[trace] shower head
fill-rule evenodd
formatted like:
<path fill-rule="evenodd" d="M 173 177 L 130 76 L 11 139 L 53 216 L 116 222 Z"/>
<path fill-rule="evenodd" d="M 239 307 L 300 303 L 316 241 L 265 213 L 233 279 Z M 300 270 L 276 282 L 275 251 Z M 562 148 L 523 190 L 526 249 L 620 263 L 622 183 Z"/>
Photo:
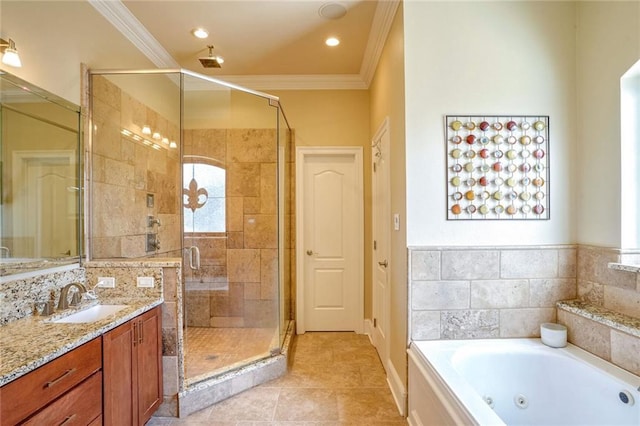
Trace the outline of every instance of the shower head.
<path fill-rule="evenodd" d="M 205 57 L 200 57 L 199 60 L 204 68 L 221 68 L 221 65 L 224 61 L 222 57 L 213 54 L 213 50 L 214 46 L 212 45 L 208 45 L 209 51 L 209 56 Z"/>
<path fill-rule="evenodd" d="M 201 63 L 203 67 L 208 68 L 221 68 L 220 64 L 215 57 L 202 57 L 198 59 Z"/>

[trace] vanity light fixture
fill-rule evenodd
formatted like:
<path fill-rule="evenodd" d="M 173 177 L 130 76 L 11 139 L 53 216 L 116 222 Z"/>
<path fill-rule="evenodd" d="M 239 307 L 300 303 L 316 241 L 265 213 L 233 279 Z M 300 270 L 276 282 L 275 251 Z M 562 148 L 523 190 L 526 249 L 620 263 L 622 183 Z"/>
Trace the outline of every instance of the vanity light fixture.
<path fill-rule="evenodd" d="M 161 140 L 162 138 L 161 134 L 158 132 L 153 132 L 152 138 L 155 140 Z"/>
<path fill-rule="evenodd" d="M 175 141 L 170 141 L 169 145 L 169 149 L 170 148 L 174 149 L 177 148 L 177 145 Z"/>
<path fill-rule="evenodd" d="M 142 133 L 146 135 L 151 135 L 152 132 L 151 131 L 150 127 L 148 125 L 144 125 L 142 129 Z"/>
<path fill-rule="evenodd" d="M 340 40 L 338 38 L 334 37 L 330 37 L 325 40 L 325 44 L 330 47 L 334 47 L 339 45 L 340 44 Z"/>
<path fill-rule="evenodd" d="M 18 68 L 22 67 L 21 61 L 15 46 L 15 42 L 11 39 L 5 40 L 0 38 L 0 52 L 3 53 L 2 63 L 9 66 Z"/>
<path fill-rule="evenodd" d="M 192 35 L 196 37 L 196 38 L 203 39 L 207 38 L 209 34 L 207 30 L 201 27 L 197 27 L 199 28 L 195 28 L 191 31 Z"/>

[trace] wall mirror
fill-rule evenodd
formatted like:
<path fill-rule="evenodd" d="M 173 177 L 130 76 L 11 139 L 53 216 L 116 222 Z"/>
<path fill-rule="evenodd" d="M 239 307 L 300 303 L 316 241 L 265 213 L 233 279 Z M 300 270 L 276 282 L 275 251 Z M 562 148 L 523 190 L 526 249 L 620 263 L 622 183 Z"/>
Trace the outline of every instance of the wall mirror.
<path fill-rule="evenodd" d="M 31 84 L 4 71 L 0 72 L 0 279 L 14 274 L 36 271 L 80 262 L 82 247 L 82 201 L 81 120 L 80 107 Z"/>

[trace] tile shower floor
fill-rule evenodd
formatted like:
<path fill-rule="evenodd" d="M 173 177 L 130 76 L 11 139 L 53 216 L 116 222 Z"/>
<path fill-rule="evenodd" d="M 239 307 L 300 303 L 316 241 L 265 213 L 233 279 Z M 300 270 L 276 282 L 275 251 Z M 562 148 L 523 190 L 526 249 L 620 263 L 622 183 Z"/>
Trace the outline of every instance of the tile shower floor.
<path fill-rule="evenodd" d="M 268 356 L 276 329 L 270 328 L 219 328 L 197 327 L 187 327 L 185 337 L 186 354 L 185 358 L 186 378 L 191 380 L 201 376 L 209 375 L 217 370 L 223 370 L 252 359 Z"/>
<path fill-rule="evenodd" d="M 396 426 L 407 425 L 406 421 L 399 415 L 387 384 L 383 368 L 376 353 L 367 336 L 350 333 L 308 333 L 295 337 L 291 352 L 289 371 L 285 376 L 249 390 L 195 413 L 184 419 L 152 418 L 148 426 L 208 425 L 213 426 L 307 426 L 362 425 Z"/>

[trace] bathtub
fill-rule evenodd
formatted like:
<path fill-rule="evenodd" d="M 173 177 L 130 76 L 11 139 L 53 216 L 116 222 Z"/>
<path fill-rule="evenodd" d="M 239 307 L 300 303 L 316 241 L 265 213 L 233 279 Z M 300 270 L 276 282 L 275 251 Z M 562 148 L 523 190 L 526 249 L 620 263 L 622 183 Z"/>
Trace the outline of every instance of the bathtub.
<path fill-rule="evenodd" d="M 540 339 L 496 339 L 490 340 L 440 341 L 415 341 L 409 347 L 409 424 L 413 426 L 450 425 L 619 425 L 640 425 L 640 378 L 572 345 L 557 350 L 541 344 Z"/>

